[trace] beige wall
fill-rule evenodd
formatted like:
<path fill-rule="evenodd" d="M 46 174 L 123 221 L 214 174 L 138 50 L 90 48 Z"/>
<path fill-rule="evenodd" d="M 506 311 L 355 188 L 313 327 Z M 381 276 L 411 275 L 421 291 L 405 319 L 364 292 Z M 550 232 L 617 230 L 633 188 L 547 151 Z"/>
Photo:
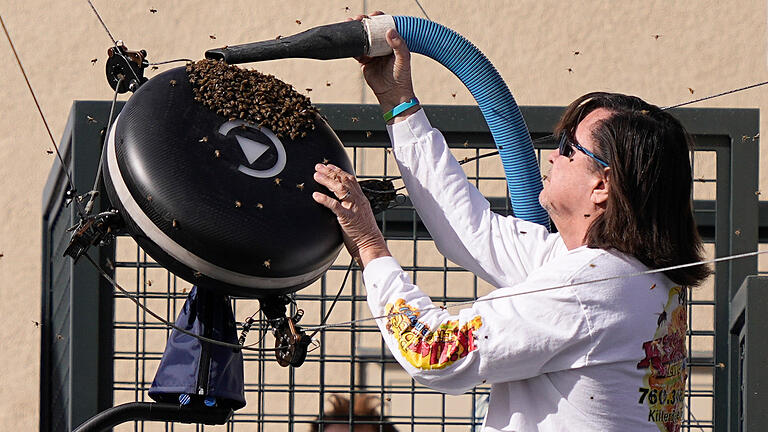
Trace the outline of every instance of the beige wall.
<path fill-rule="evenodd" d="M 530 0 L 469 2 L 420 0 L 432 19 L 460 32 L 479 47 L 497 67 L 521 105 L 564 105 L 585 92 L 599 89 L 636 94 L 659 105 L 668 105 L 766 79 L 766 1 L 552 1 Z M 0 254 L 0 396 L 0 427 L 4 430 L 32 430 L 37 428 L 39 359 L 40 270 L 41 192 L 54 157 L 45 152 L 51 145 L 6 40 L 0 41 L 0 99 L 4 107 L 0 116 Z M 206 48 L 291 34 L 316 25 L 338 21 L 357 13 L 382 8 L 392 14 L 422 16 L 414 1 L 197 1 L 147 1 L 121 2 L 93 0 L 113 34 L 133 49 L 147 49 L 151 62 L 181 57 L 200 58 Z M 111 43 L 85 1 L 0 0 L 0 13 L 9 29 L 55 138 L 61 137 L 71 102 L 77 99 L 108 99 L 113 95 L 104 78 L 105 51 Z M 330 61 L 286 60 L 256 65 L 262 71 L 272 73 L 300 89 L 310 88 L 313 102 L 372 102 L 372 95 L 364 90 L 356 64 L 351 60 Z M 426 58 L 414 60 L 416 91 L 425 104 L 469 104 L 474 101 L 451 74 Z M 700 107 L 768 108 L 768 88 L 760 88 L 696 105 Z M 761 188 L 765 190 L 768 178 L 761 172 Z"/>

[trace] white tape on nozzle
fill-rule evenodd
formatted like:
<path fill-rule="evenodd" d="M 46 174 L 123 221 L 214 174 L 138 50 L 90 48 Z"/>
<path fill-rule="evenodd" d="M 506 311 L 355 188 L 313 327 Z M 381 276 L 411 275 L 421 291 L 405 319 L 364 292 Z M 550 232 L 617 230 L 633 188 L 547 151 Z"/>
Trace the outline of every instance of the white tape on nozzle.
<path fill-rule="evenodd" d="M 389 29 L 396 29 L 394 18 L 390 15 L 376 15 L 363 20 L 368 37 L 369 47 L 367 55 L 371 57 L 384 56 L 391 54 L 393 52 L 386 40 L 386 34 Z"/>

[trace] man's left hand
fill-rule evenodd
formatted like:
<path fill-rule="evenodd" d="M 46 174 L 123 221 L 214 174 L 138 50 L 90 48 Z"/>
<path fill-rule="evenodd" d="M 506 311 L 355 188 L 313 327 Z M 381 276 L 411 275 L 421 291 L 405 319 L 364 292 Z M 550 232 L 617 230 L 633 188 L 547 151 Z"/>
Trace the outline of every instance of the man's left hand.
<path fill-rule="evenodd" d="M 388 250 L 382 234 L 377 225 L 368 200 L 363 193 L 361 188 L 354 176 L 331 164 L 316 164 L 314 178 L 319 184 L 326 187 L 335 195 L 336 199 L 320 192 L 314 192 L 312 196 L 315 201 L 328 208 L 336 215 L 343 232 L 345 244 L 350 254 L 358 263 L 361 267 L 365 267 L 372 259 L 391 255 Z"/>

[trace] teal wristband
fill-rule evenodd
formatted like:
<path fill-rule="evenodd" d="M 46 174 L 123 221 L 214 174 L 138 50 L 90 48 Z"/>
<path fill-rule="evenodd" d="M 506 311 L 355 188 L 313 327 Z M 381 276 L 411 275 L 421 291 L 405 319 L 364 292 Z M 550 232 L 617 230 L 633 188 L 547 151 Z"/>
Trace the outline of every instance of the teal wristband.
<path fill-rule="evenodd" d="M 385 121 L 388 121 L 402 113 L 408 109 L 419 104 L 419 100 L 415 97 L 410 99 L 410 100 L 400 104 L 395 107 L 391 110 L 382 115 Z"/>

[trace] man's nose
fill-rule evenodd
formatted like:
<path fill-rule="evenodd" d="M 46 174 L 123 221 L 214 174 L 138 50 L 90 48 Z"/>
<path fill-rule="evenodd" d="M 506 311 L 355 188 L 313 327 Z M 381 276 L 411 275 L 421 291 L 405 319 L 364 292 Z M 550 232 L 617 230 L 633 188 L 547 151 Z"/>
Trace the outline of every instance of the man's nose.
<path fill-rule="evenodd" d="M 559 153 L 558 149 L 553 149 L 555 150 L 550 151 L 547 159 L 550 164 L 554 164 L 554 161 L 559 154 Z"/>

